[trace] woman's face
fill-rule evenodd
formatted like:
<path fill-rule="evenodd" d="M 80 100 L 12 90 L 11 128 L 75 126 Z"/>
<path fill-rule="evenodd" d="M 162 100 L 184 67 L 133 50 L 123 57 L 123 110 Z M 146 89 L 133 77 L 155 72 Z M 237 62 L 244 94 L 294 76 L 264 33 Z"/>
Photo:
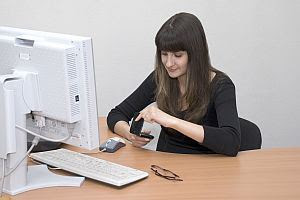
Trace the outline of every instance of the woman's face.
<path fill-rule="evenodd" d="M 161 59 L 164 66 L 168 73 L 171 78 L 178 78 L 186 74 L 187 70 L 188 62 L 188 55 L 186 51 L 171 52 L 167 51 L 161 51 Z"/>

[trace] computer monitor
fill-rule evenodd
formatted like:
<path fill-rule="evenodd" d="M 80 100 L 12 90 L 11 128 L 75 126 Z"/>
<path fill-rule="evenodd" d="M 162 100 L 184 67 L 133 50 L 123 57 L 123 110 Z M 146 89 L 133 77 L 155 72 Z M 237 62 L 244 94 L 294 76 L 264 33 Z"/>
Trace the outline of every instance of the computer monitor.
<path fill-rule="evenodd" d="M 6 159 L 6 168 L 8 169 L 14 165 L 26 152 L 27 148 L 27 141 L 26 134 L 20 129 L 16 130 L 16 125 L 47 137 L 56 139 L 65 137 L 67 135 L 71 135 L 64 143 L 91 150 L 99 147 L 99 136 L 97 112 L 93 57 L 92 44 L 91 38 L 78 36 L 38 31 L 7 27 L 0 27 L 0 124 L 3 129 L 0 134 L 0 158 Z M 13 194 L 23 190 L 22 185 L 26 184 L 26 180 L 20 184 L 20 176 L 26 179 L 27 173 L 27 164 L 26 159 L 14 173 L 10 175 L 10 180 L 5 182 L 4 188 L 8 188 L 7 192 Z"/>

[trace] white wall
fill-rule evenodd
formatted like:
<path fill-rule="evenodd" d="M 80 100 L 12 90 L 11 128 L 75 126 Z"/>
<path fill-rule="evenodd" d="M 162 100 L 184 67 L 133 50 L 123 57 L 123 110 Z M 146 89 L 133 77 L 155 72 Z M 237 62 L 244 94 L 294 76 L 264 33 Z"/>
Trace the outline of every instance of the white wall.
<path fill-rule="evenodd" d="M 263 147 L 294 146 L 299 146 L 300 136 L 298 127 L 300 108 L 299 104 L 300 92 L 297 79 L 300 75 L 300 61 L 299 57 L 300 47 L 300 11 L 300 3 L 296 0 L 247 0 L 243 1 L 235 0 L 228 1 L 214 0 L 192 0 L 186 1 L 164 0 L 129 0 L 125 1 L 109 0 L 84 0 L 80 1 L 68 0 L 0 0 L 0 25 L 80 35 L 93 37 L 99 112 L 101 116 L 107 115 L 110 109 L 120 102 L 138 86 L 153 68 L 155 48 L 154 43 L 154 37 L 160 26 L 172 15 L 181 11 L 192 12 L 200 18 L 206 31 L 213 65 L 227 73 L 236 84 L 239 115 L 249 119 L 258 124 L 263 134 Z"/>

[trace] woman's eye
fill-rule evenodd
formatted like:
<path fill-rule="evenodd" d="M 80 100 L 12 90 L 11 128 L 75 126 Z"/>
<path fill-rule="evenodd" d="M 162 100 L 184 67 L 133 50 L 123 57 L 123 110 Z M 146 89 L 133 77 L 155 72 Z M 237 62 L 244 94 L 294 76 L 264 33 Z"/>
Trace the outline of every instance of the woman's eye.
<path fill-rule="evenodd" d="M 182 56 L 181 54 L 175 54 L 175 57 L 179 57 L 178 58 Z"/>

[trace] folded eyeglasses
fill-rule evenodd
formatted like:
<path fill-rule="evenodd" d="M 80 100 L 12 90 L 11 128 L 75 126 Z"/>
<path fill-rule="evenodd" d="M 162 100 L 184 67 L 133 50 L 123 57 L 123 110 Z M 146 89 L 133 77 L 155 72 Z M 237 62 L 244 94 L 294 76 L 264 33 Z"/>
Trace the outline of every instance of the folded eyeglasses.
<path fill-rule="evenodd" d="M 183 181 L 183 179 L 181 179 L 178 175 L 171 171 L 167 169 L 165 169 L 159 166 L 155 165 L 151 165 L 151 170 L 155 172 L 155 175 L 159 176 L 168 180 L 179 181 Z"/>

